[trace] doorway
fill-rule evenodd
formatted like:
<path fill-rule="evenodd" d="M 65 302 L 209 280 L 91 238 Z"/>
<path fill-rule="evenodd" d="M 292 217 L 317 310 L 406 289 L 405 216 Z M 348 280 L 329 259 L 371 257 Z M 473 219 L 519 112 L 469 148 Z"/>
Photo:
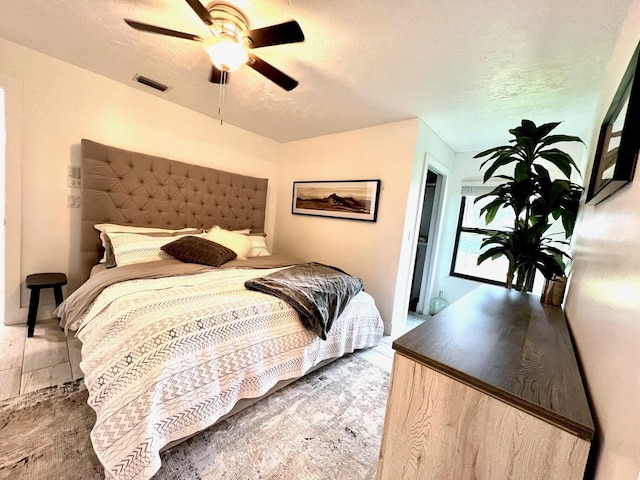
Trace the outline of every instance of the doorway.
<path fill-rule="evenodd" d="M 444 176 L 429 168 L 427 171 L 421 215 L 415 257 L 414 271 L 410 290 L 409 311 L 421 314 L 427 314 L 433 273 L 435 246 L 437 238 L 437 227 L 442 201 L 443 184 Z"/>

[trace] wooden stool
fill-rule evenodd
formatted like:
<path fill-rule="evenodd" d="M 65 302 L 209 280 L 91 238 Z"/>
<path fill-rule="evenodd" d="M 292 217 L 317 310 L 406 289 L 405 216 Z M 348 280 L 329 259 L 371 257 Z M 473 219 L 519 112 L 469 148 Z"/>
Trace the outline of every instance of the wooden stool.
<path fill-rule="evenodd" d="M 39 304 L 40 290 L 44 288 L 53 288 L 56 306 L 60 305 L 63 301 L 62 286 L 67 284 L 67 279 L 65 274 L 61 273 L 39 273 L 26 276 L 26 285 L 31 291 L 28 315 L 28 337 L 32 337 L 34 332 L 38 307 Z"/>

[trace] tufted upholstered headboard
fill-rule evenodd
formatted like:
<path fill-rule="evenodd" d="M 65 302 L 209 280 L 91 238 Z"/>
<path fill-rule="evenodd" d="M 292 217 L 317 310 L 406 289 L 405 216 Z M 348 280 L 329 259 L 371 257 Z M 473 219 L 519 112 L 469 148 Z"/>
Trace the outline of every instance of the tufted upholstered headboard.
<path fill-rule="evenodd" d="M 82 139 L 81 143 L 82 155 L 81 262 L 81 282 L 86 281 L 92 268 L 102 256 L 102 248 L 98 232 L 93 226 L 98 223 L 107 223 L 177 229 L 187 227 L 209 228 L 216 225 L 229 229 L 242 229 L 249 228 L 254 232 L 264 232 L 267 189 L 268 180 L 236 174 L 125 150 Z"/>

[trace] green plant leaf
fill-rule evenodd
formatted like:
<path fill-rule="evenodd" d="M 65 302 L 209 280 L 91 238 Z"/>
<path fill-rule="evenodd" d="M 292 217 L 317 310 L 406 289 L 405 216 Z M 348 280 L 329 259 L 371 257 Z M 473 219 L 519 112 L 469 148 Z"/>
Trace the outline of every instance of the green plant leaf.
<path fill-rule="evenodd" d="M 495 196 L 502 197 L 505 195 L 505 191 L 507 188 L 507 184 L 503 184 L 496 186 L 494 189 L 487 193 L 483 194 L 479 196 L 474 200 L 474 204 L 477 203 L 485 198 L 492 196 Z"/>
<path fill-rule="evenodd" d="M 493 178 L 497 178 L 504 179 L 511 182 L 515 180 L 513 177 L 506 175 L 494 175 Z"/>
<path fill-rule="evenodd" d="M 484 182 L 488 181 L 492 176 L 497 169 L 501 167 L 517 161 L 517 159 L 510 155 L 508 156 L 502 156 L 497 159 L 487 170 L 484 175 Z"/>
<path fill-rule="evenodd" d="M 551 149 L 538 152 L 538 156 L 550 162 L 556 166 L 567 178 L 570 178 L 571 172 L 571 164 L 575 165 L 572 158 L 565 153 L 555 149 Z"/>
<path fill-rule="evenodd" d="M 541 143 L 542 147 L 550 145 L 561 142 L 579 142 L 585 144 L 580 138 L 576 136 L 562 135 L 550 135 L 543 139 Z"/>
<path fill-rule="evenodd" d="M 563 151 L 556 148 L 552 148 L 548 149 L 542 150 L 542 152 L 553 153 L 563 157 L 571 164 L 576 171 L 580 174 L 579 168 L 571 156 L 567 153 Z"/>
<path fill-rule="evenodd" d="M 547 256 L 538 260 L 535 264 L 536 268 L 542 273 L 545 278 L 549 279 L 553 278 L 554 275 L 563 276 L 565 267 L 564 262 L 559 261 L 555 257 L 551 256 Z"/>
<path fill-rule="evenodd" d="M 524 119 L 521 121 L 521 125 L 513 129 L 510 129 L 509 132 L 517 138 L 527 136 L 532 137 L 535 132 L 537 128 L 536 124 L 530 120 Z"/>
<path fill-rule="evenodd" d="M 550 183 L 550 176 L 549 172 L 545 167 L 537 163 L 533 165 L 533 168 L 537 174 L 541 181 L 549 181 Z"/>
<path fill-rule="evenodd" d="M 564 276 L 564 271 L 566 266 L 564 262 L 558 259 L 553 256 L 549 255 L 543 260 L 536 262 L 536 266 L 541 272 L 545 277 L 549 279 L 555 276 Z"/>
<path fill-rule="evenodd" d="M 482 208 L 480 212 L 480 216 L 485 215 L 485 222 L 488 226 L 495 218 L 498 212 L 503 206 L 503 200 L 500 198 L 496 198 L 491 202 L 484 206 Z"/>
<path fill-rule="evenodd" d="M 560 215 L 562 218 L 562 223 L 566 238 L 570 238 L 573 234 L 575 224 L 577 215 L 575 213 L 565 210 L 561 210 Z"/>
<path fill-rule="evenodd" d="M 529 167 L 526 163 L 520 162 L 516 167 L 514 172 L 515 182 L 521 182 L 531 178 Z"/>
<path fill-rule="evenodd" d="M 565 252 L 555 247 L 551 246 L 547 245 L 549 246 L 545 246 L 545 250 L 550 252 L 559 258 L 561 258 L 565 257 L 570 258 L 568 254 Z"/>
<path fill-rule="evenodd" d="M 478 158 L 486 156 L 495 153 L 499 152 L 505 149 L 510 149 L 513 147 L 509 146 L 497 146 L 499 147 L 494 147 L 481 152 L 475 155 L 473 158 Z"/>
<path fill-rule="evenodd" d="M 553 122 L 545 124 L 544 124 L 538 127 L 536 131 L 536 137 L 539 143 L 544 137 L 545 137 L 561 123 L 562 122 Z"/>
<path fill-rule="evenodd" d="M 548 193 L 549 199 L 549 204 L 554 205 L 558 203 L 560 198 L 570 192 L 571 190 L 569 182 L 565 180 L 554 180 L 551 184 L 550 189 Z"/>
<path fill-rule="evenodd" d="M 534 158 L 533 155 L 536 143 L 534 138 L 527 136 L 518 136 L 515 140 L 517 145 L 524 151 L 523 160 L 530 164 L 532 163 Z"/>
<path fill-rule="evenodd" d="M 485 261 L 489 259 L 493 259 L 498 258 L 504 254 L 504 247 L 496 247 L 489 249 L 479 255 L 477 261 L 477 265 L 479 265 Z"/>

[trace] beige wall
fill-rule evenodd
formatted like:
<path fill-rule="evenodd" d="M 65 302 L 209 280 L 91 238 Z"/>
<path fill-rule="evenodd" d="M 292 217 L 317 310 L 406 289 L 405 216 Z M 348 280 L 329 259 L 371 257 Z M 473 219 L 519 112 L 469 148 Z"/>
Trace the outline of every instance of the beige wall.
<path fill-rule="evenodd" d="M 595 480 L 637 480 L 640 469 L 640 179 L 637 171 L 635 181 L 601 204 L 582 208 L 574 239 L 574 266 L 565 307 L 584 370 L 597 421 L 598 448 L 596 452 Z M 595 128 L 601 123 L 633 51 L 640 39 L 640 0 L 636 0 L 632 5 L 607 73 L 606 89 Z M 590 144 L 590 158 L 594 154 L 596 137 Z"/>
<path fill-rule="evenodd" d="M 367 290 L 374 298 L 384 320 L 386 332 L 405 323 L 408 308 L 410 284 L 415 258 L 415 252 L 427 166 L 447 174 L 453 162 L 453 152 L 425 123 L 417 119 L 405 121 L 284 144 L 279 169 L 279 186 L 274 247 L 276 253 L 289 252 L 305 259 L 336 265 L 363 279 Z M 377 223 L 363 222 L 295 215 L 291 215 L 292 183 L 297 180 L 336 180 L 340 179 L 380 179 L 382 187 Z"/>
<path fill-rule="evenodd" d="M 219 121 L 175 105 L 162 99 L 10 42 L 0 39 L 0 87 L 5 88 L 7 107 L 7 169 L 6 188 L 8 220 L 7 226 L 6 323 L 25 321 L 26 315 L 19 307 L 28 305 L 28 291 L 20 286 L 27 274 L 48 271 L 59 271 L 68 273 L 71 289 L 78 283 L 78 261 L 75 254 L 78 250 L 79 209 L 66 208 L 66 196 L 80 192 L 66 186 L 67 166 L 80 164 L 80 138 L 87 138 L 124 148 L 270 179 L 270 195 L 268 201 L 267 232 L 273 232 L 276 183 L 274 163 L 280 144 L 229 125 L 220 126 Z M 47 290 L 42 304 L 54 304 Z M 41 316 L 50 315 L 51 308 L 42 308 Z"/>
<path fill-rule="evenodd" d="M 418 120 L 409 120 L 391 124 L 320 137 L 284 144 L 279 165 L 279 186 L 275 228 L 274 253 L 288 252 L 309 261 L 315 261 L 337 266 L 364 280 L 367 291 L 372 294 L 385 322 L 390 325 L 403 229 L 404 217 L 418 131 Z M 292 181 L 313 180 L 348 180 L 352 179 L 381 179 L 381 189 L 377 223 L 291 214 Z"/>
<path fill-rule="evenodd" d="M 67 195 L 80 193 L 66 186 L 67 166 L 80 164 L 79 139 L 86 138 L 132 150 L 205 165 L 245 174 L 268 177 L 270 182 L 267 215 L 268 243 L 276 253 L 288 251 L 304 258 L 337 265 L 363 278 L 378 304 L 386 321 L 391 322 L 407 201 L 415 160 L 425 154 L 415 146 L 420 128 L 418 119 L 282 145 L 229 125 L 220 126 L 218 121 L 180 107 L 140 90 L 111 80 L 0 38 L 0 86 L 7 90 L 7 206 L 6 323 L 25 322 L 29 291 L 23 285 L 25 275 L 45 271 L 65 271 L 70 279 L 69 291 L 77 286 L 79 265 L 77 257 L 79 209 L 66 208 Z M 291 212 L 291 188 L 293 179 L 382 179 L 381 203 L 377 223 L 294 216 Z M 52 316 L 53 302 L 49 291 L 45 291 L 39 312 L 40 318 Z M 442 147 L 438 142 L 429 141 L 434 150 Z"/>

